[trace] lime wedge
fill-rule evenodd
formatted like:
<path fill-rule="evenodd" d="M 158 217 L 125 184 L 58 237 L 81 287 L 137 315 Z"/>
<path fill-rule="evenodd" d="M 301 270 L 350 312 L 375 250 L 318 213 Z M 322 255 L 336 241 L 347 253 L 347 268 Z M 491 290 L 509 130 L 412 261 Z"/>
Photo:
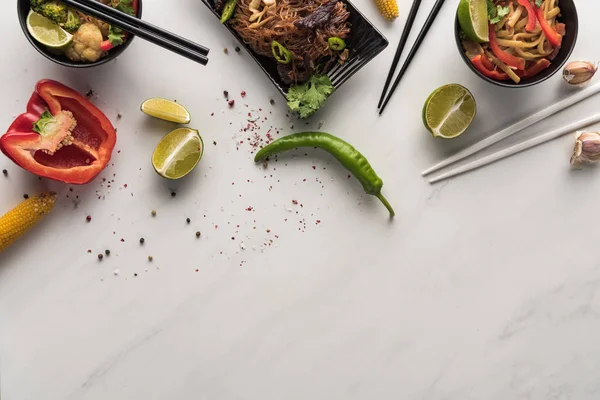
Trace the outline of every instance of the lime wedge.
<path fill-rule="evenodd" d="M 73 41 L 73 36 L 56 24 L 47 18 L 37 13 L 30 11 L 27 17 L 27 28 L 29 32 L 35 40 L 53 50 L 62 49 L 68 46 Z"/>
<path fill-rule="evenodd" d="M 140 110 L 150 116 L 175 123 L 186 124 L 190 123 L 191 119 L 191 116 L 187 109 L 181 105 L 173 101 L 162 98 L 152 98 L 143 102 Z"/>
<path fill-rule="evenodd" d="M 476 103 L 471 93 L 463 86 L 456 84 L 449 84 L 436 89 L 427 99 L 424 105 L 422 115 L 425 127 L 432 133 L 434 137 L 439 137 L 448 139 L 456 137 L 463 133 L 471 124 L 476 114 Z"/>
<path fill-rule="evenodd" d="M 203 152 L 203 142 L 197 130 L 186 128 L 179 128 L 170 132 L 160 141 L 153 154 L 152 159 L 153 166 L 158 174 L 169 179 L 178 179 L 183 177 L 193 170 L 201 159 Z"/>
<path fill-rule="evenodd" d="M 487 7 L 487 0 L 461 0 L 457 11 L 459 23 L 465 34 L 471 39 L 480 43 L 489 41 L 489 31 Z"/>

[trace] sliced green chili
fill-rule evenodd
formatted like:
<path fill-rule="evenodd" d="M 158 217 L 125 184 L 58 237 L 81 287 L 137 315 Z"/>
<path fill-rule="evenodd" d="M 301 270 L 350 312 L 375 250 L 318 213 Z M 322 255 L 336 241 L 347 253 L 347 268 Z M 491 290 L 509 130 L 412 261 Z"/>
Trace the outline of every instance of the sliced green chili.
<path fill-rule="evenodd" d="M 344 40 L 338 37 L 331 37 L 329 38 L 328 39 L 328 44 L 329 48 L 335 51 L 341 51 L 345 49 L 346 48 L 346 44 Z"/>
<path fill-rule="evenodd" d="M 223 11 L 221 17 L 220 22 L 223 23 L 227 22 L 234 14 L 237 3 L 237 0 L 227 0 L 223 9 Z"/>
<path fill-rule="evenodd" d="M 356 177 L 363 187 L 365 193 L 372 195 L 378 198 L 389 211 L 390 217 L 394 217 L 395 213 L 392 207 L 381 193 L 383 182 L 378 176 L 364 156 L 348 143 L 330 134 L 318 132 L 307 132 L 292 134 L 276 140 L 267 145 L 255 154 L 254 162 L 261 161 L 268 157 L 278 153 L 301 147 L 318 147 L 328 152 L 340 162 L 350 173 Z"/>
<path fill-rule="evenodd" d="M 292 61 L 293 57 L 291 52 L 278 42 L 274 40 L 271 43 L 271 47 L 274 58 L 281 64 L 288 64 Z"/>

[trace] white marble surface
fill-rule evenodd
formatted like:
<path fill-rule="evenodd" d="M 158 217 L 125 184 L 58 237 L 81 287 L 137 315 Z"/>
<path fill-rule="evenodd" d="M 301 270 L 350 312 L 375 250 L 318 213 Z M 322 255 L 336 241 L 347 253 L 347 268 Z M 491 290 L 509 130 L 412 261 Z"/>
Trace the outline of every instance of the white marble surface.
<path fill-rule="evenodd" d="M 61 194 L 57 209 L 25 239 L 0 256 L 0 375 L 3 400 L 260 399 L 449 399 L 600 399 L 600 266 L 596 209 L 600 192 L 600 169 L 573 171 L 567 166 L 574 138 L 565 137 L 486 168 L 433 187 L 419 176 L 424 168 L 490 132 L 564 96 L 565 89 L 559 76 L 531 90 L 504 90 L 478 80 L 459 59 L 451 32 L 457 0 L 448 0 L 385 115 L 379 119 L 374 108 L 404 20 L 388 27 L 369 0 L 355 1 L 393 44 L 330 99 L 328 106 L 308 125 L 344 137 L 367 155 L 385 182 L 384 193 L 396 208 L 397 218 L 390 223 L 382 206 L 367 196 L 330 157 L 311 151 L 285 157 L 265 170 L 252 162 L 248 144 L 235 148 L 248 110 L 263 108 L 260 135 L 265 136 L 270 124 L 285 133 L 306 127 L 285 117 L 285 104 L 247 54 L 231 52 L 235 44 L 198 0 L 145 0 L 145 18 L 208 45 L 213 50 L 207 69 L 138 40 L 117 62 L 89 71 L 65 70 L 41 58 L 22 36 L 14 12 L 0 14 L 4 46 L 1 75 L 0 120 L 6 127 L 23 109 L 37 79 L 53 77 L 84 92 L 92 88 L 98 93 L 94 100 L 117 125 L 119 137 L 113 163 L 102 176 L 115 180 L 111 189 L 97 181 L 69 192 L 69 186 L 32 177 L 1 156 L 0 167 L 9 169 L 9 178 L 0 177 L 0 212 L 17 204 L 23 194 L 52 188 Z M 156 95 L 175 99 L 188 106 L 207 146 L 198 170 L 174 186 L 156 176 L 149 162 L 152 149 L 172 125 L 150 120 L 137 110 L 142 100 Z M 432 139 L 421 125 L 420 106 L 433 88 L 456 81 L 472 89 L 480 111 L 471 131 L 451 142 Z M 598 2 L 580 0 L 580 37 L 572 59 L 600 60 Z M 598 96 L 527 131 L 515 141 L 591 113 L 600 105 Z M 228 90 L 237 100 L 234 110 L 226 108 L 221 91 Z M 434 0 L 425 0 L 416 25 L 422 24 Z M 95 255 L 108 247 L 113 254 L 99 263 Z M 408 13 L 409 1 L 400 1 L 403 17 Z"/>

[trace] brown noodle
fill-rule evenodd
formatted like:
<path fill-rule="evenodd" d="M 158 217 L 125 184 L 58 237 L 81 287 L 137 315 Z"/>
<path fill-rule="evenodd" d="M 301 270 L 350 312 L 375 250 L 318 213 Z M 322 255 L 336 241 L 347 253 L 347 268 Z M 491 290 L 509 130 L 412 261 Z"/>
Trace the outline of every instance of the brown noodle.
<path fill-rule="evenodd" d="M 350 31 L 350 25 L 347 21 L 349 17 L 349 13 L 342 2 L 337 2 L 327 23 L 320 28 L 310 29 L 301 28 L 296 25 L 297 21 L 312 14 L 320 7 L 333 0 L 315 0 L 309 2 L 305 0 L 277 0 L 275 7 L 270 7 L 262 18 L 260 26 L 255 28 L 256 21 L 249 21 L 253 13 L 249 7 L 252 0 L 238 0 L 234 17 L 229 21 L 232 27 L 254 51 L 260 55 L 273 58 L 271 44 L 274 40 L 280 43 L 293 54 L 292 71 L 301 66 L 308 68 L 313 68 L 318 61 L 326 57 L 337 59 L 340 53 L 329 48 L 327 40 L 331 37 L 346 39 Z M 307 62 L 314 65 L 306 66 Z"/>

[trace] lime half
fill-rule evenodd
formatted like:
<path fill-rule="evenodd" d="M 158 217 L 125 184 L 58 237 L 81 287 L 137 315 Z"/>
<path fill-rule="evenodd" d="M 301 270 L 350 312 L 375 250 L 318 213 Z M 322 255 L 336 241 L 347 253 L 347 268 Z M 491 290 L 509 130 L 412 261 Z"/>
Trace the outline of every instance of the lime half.
<path fill-rule="evenodd" d="M 183 177 L 194 169 L 202 157 L 204 145 L 202 139 L 197 130 L 186 128 L 181 128 L 173 130 L 169 133 L 160 141 L 153 154 L 152 159 L 153 166 L 158 174 L 169 179 L 178 179 Z"/>
<path fill-rule="evenodd" d="M 152 98 L 143 102 L 141 106 L 141 111 L 153 117 L 176 123 L 187 124 L 191 122 L 191 116 L 187 109 L 178 103 L 162 98 Z"/>
<path fill-rule="evenodd" d="M 436 89 L 427 99 L 423 108 L 423 121 L 426 128 L 436 137 L 440 137 L 448 139 L 456 137 L 463 133 L 471 124 L 476 114 L 476 103 L 471 93 L 463 86 L 456 84 L 449 84 Z"/>
<path fill-rule="evenodd" d="M 30 11 L 27 17 L 27 28 L 29 32 L 35 40 L 51 49 L 63 49 L 71 43 L 73 39 L 72 35 L 47 18 L 37 13 Z"/>
<path fill-rule="evenodd" d="M 465 34 L 471 39 L 480 43 L 489 41 L 489 31 L 487 5 L 487 0 L 461 0 L 457 11 L 459 23 Z"/>

